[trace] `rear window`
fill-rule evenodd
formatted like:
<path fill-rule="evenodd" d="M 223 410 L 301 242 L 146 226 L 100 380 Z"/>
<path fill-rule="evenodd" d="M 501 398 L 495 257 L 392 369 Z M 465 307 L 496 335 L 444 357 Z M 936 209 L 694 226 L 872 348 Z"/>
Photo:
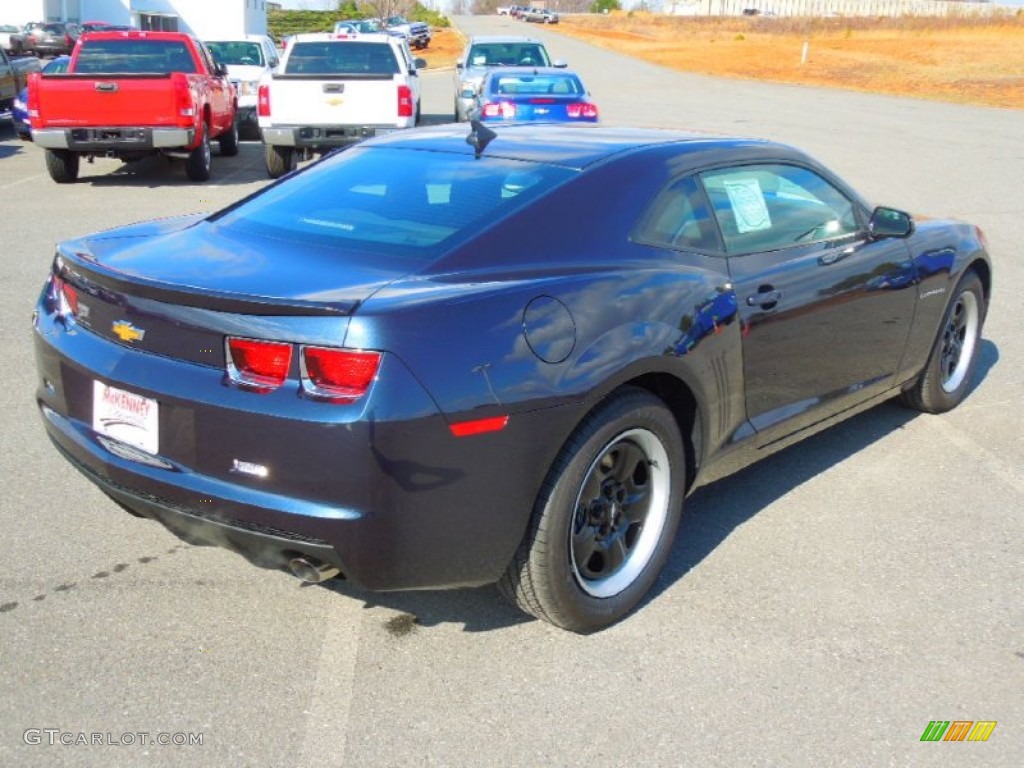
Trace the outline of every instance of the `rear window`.
<path fill-rule="evenodd" d="M 221 62 L 227 65 L 258 66 L 264 66 L 264 61 L 261 46 L 255 42 L 237 41 L 215 41 L 206 43 L 208 47 Z"/>
<path fill-rule="evenodd" d="M 550 62 L 545 49 L 542 45 L 535 43 L 483 43 L 474 45 L 471 49 L 468 57 L 467 66 L 549 66 Z"/>
<path fill-rule="evenodd" d="M 285 74 L 332 75 L 393 75 L 400 71 L 396 57 L 390 45 L 386 43 L 361 43 L 349 41 L 312 41 L 293 43 L 285 69 Z"/>
<path fill-rule="evenodd" d="M 494 157 L 465 155 L 389 148 L 355 147 L 342 151 L 216 217 L 225 224 L 256 234 L 312 244 L 356 248 L 385 256 L 425 262 L 574 176 L 575 172 L 564 168 Z"/>
<path fill-rule="evenodd" d="M 115 39 L 111 40 L 84 40 L 80 42 L 75 69 L 77 74 L 168 74 L 174 72 L 194 73 L 196 69 L 192 56 L 184 42 L 176 40 Z"/>
<path fill-rule="evenodd" d="M 565 74 L 550 74 L 534 75 L 512 74 L 497 74 L 491 77 L 490 93 L 498 95 L 580 95 L 586 92 L 580 80 L 573 75 Z"/>

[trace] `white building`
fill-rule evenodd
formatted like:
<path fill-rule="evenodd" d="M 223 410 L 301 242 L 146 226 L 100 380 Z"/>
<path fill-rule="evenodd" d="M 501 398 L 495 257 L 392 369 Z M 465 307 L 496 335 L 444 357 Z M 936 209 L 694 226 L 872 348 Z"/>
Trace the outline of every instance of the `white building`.
<path fill-rule="evenodd" d="M 266 34 L 266 0 L 16 0 L 1 0 L 3 23 L 21 24 L 33 21 L 102 21 L 122 25 L 130 25 L 143 30 L 167 30 L 188 32 L 202 39 L 232 38 L 244 34 Z"/>

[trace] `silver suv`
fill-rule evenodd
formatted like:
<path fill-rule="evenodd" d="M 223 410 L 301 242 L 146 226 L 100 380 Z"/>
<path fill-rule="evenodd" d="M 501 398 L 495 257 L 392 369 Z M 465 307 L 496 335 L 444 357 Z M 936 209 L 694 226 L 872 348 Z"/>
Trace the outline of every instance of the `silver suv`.
<path fill-rule="evenodd" d="M 473 36 L 469 41 L 456 62 L 454 83 L 455 87 L 455 101 L 454 112 L 456 121 L 465 121 L 475 102 L 474 98 L 485 76 L 493 67 L 506 66 L 566 67 L 566 62 L 558 60 L 552 62 L 543 43 L 535 39 L 521 36 Z"/>

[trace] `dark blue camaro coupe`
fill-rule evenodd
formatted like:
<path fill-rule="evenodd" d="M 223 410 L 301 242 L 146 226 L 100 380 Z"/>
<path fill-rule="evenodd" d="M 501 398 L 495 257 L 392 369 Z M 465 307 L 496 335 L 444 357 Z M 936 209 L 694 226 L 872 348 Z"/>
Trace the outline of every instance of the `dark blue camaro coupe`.
<path fill-rule="evenodd" d="M 687 492 L 894 395 L 921 411 L 942 412 L 957 405 L 970 390 L 992 283 L 984 235 L 968 223 L 914 219 L 897 209 L 870 206 L 841 180 L 801 152 L 775 143 L 623 128 L 518 125 L 491 130 L 478 123 L 393 133 L 337 152 L 221 211 L 129 226 L 60 244 L 34 316 L 39 408 L 49 437 L 72 464 L 129 512 L 158 520 L 187 540 L 229 546 L 262 566 L 286 566 L 309 582 L 341 575 L 377 591 L 494 583 L 525 611 L 577 632 L 593 631 L 620 619 L 641 601 L 668 557 Z"/>

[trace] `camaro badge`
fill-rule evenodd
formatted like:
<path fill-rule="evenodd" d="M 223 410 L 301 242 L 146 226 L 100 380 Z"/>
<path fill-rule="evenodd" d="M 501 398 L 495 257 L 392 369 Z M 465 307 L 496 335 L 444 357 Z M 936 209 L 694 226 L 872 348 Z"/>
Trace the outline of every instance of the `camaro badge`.
<path fill-rule="evenodd" d="M 145 335 L 145 331 L 134 326 L 130 323 L 125 321 L 115 321 L 112 326 L 112 332 L 123 341 L 127 342 L 142 341 Z"/>

